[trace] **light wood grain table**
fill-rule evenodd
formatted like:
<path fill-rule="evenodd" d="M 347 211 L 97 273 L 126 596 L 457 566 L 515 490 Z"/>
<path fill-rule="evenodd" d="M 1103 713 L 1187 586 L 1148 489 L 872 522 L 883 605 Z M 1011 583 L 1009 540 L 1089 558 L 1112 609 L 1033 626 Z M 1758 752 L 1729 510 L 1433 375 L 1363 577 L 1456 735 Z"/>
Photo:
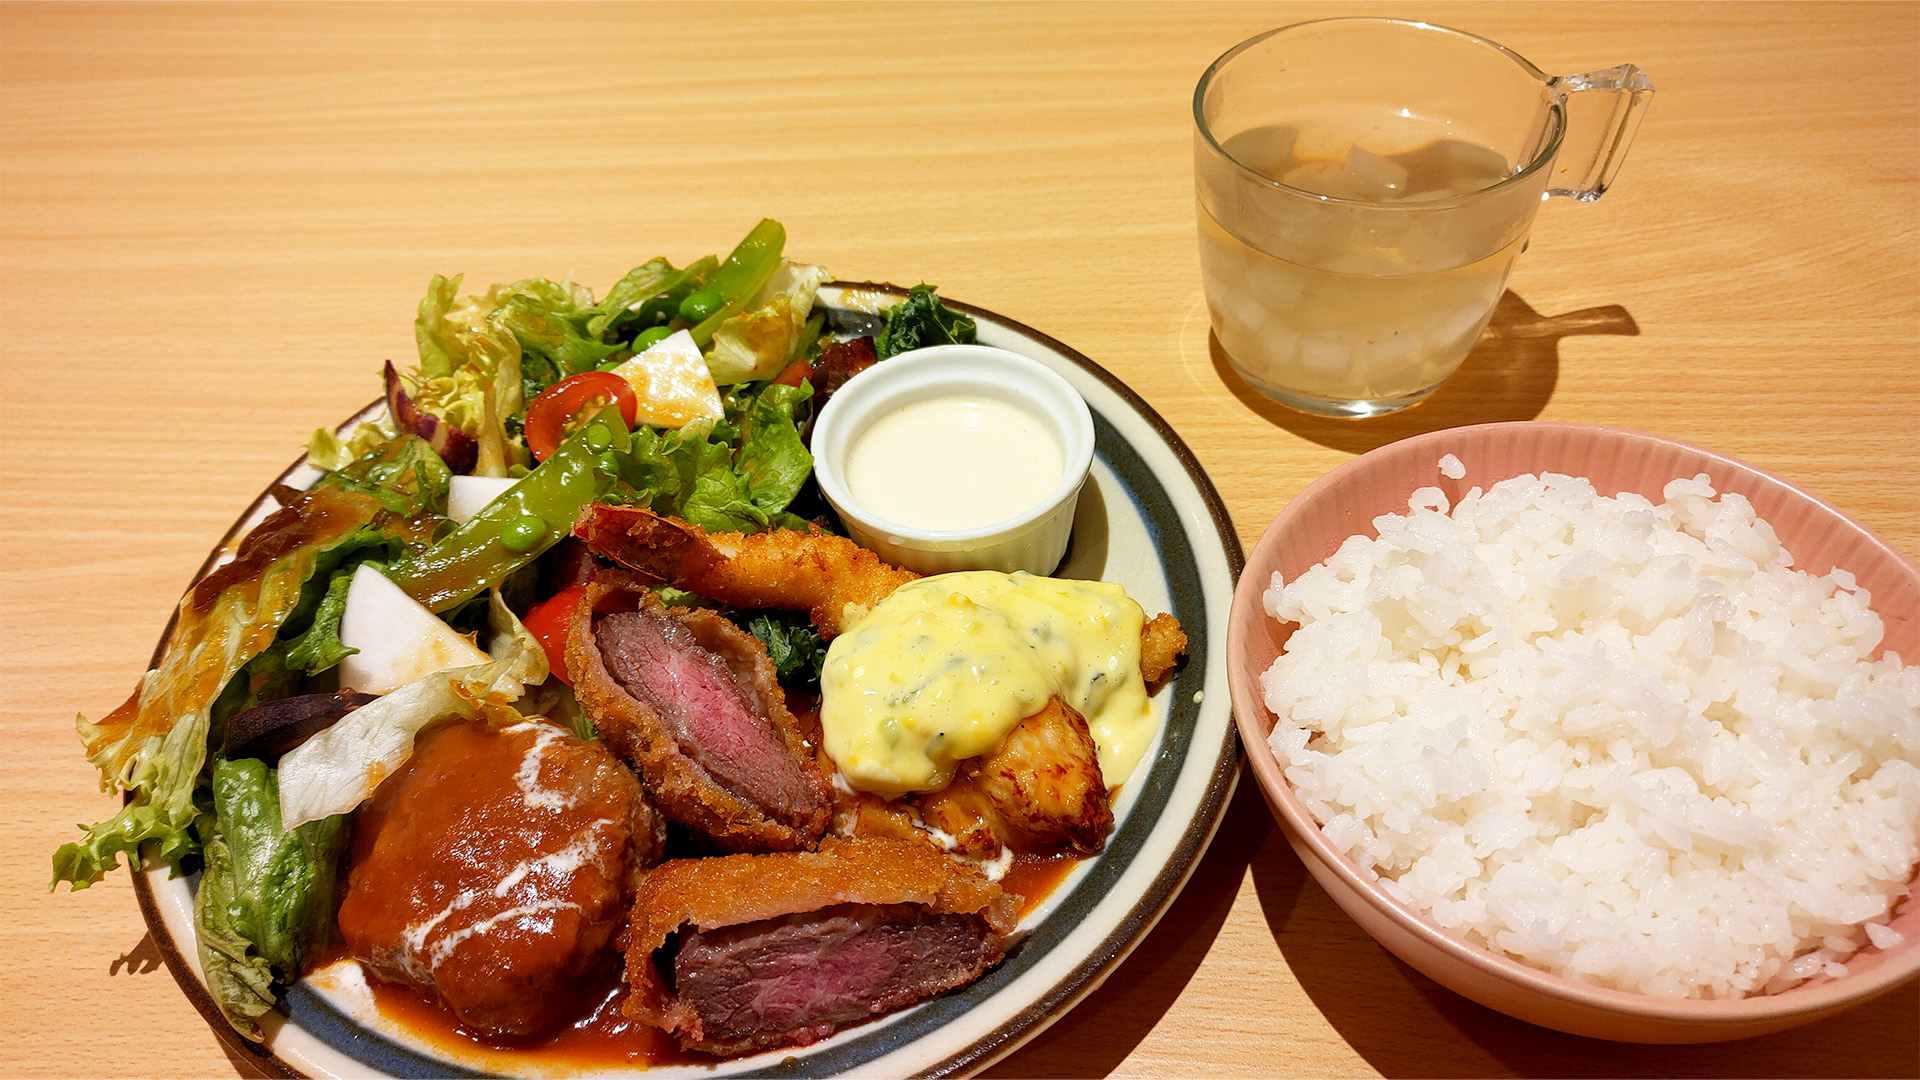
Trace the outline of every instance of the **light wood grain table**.
<path fill-rule="evenodd" d="M 0 5 L 0 762 L 0 884 L 0 1073 L 15 1075 L 227 1075 L 239 1070 L 157 961 L 124 873 L 79 894 L 47 894 L 48 855 L 75 824 L 112 813 L 71 727 L 76 710 L 97 716 L 126 696 L 189 576 L 237 512 L 296 455 L 306 435 L 374 398 L 380 360 L 410 358 L 413 309 L 430 274 L 464 272 L 470 285 L 570 274 L 598 291 L 654 254 L 682 261 L 727 247 L 762 215 L 784 221 L 793 251 L 853 280 L 919 281 L 1057 336 L 1124 379 L 1170 421 L 1211 472 L 1247 545 L 1304 485 L 1360 452 L 1412 433 L 1480 421 L 1542 418 L 1628 426 L 1699 443 L 1750 461 L 1822 495 L 1912 558 L 1920 548 L 1920 6 L 1894 5 L 1407 4 L 1391 10 L 1489 35 L 1556 73 L 1637 61 L 1659 89 L 1615 190 L 1598 204 L 1547 203 L 1491 335 L 1430 403 L 1395 418 L 1356 424 L 1311 420 L 1260 400 L 1211 351 L 1197 268 L 1190 157 L 1190 94 L 1201 69 L 1233 43 L 1270 26 L 1356 9 L 1307 4 L 986 6 L 833 4 L 802 6 Z M 1341 914 L 1295 860 L 1248 782 L 1188 887 L 1143 945 L 1077 1008 L 991 1071 L 993 1075 L 1913 1075 L 1920 1070 L 1920 991 L 1914 986 L 1794 1033 L 1708 1047 L 1617 1046 L 1533 1029 L 1460 999 L 1393 960 Z"/>

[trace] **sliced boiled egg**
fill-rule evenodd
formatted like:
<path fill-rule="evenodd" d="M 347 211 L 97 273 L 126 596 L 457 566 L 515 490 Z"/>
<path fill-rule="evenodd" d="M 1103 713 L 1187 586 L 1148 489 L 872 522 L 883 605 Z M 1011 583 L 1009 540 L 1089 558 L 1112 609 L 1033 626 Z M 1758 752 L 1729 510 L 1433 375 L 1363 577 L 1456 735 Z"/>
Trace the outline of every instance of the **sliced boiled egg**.
<path fill-rule="evenodd" d="M 338 634 L 342 643 L 359 651 L 345 658 L 337 667 L 342 688 L 370 694 L 384 694 L 438 671 L 487 663 L 489 656 L 371 566 L 360 565 L 352 577 Z"/>
<path fill-rule="evenodd" d="M 637 422 L 663 428 L 678 429 L 693 421 L 702 419 L 719 420 L 724 417 L 724 409 L 713 377 L 699 347 L 687 330 L 681 330 L 667 337 L 612 369 L 632 386 L 638 399 Z"/>
<path fill-rule="evenodd" d="M 460 475 L 453 475 L 450 480 L 448 503 L 448 517 L 463 524 L 517 483 L 518 479 Z"/>

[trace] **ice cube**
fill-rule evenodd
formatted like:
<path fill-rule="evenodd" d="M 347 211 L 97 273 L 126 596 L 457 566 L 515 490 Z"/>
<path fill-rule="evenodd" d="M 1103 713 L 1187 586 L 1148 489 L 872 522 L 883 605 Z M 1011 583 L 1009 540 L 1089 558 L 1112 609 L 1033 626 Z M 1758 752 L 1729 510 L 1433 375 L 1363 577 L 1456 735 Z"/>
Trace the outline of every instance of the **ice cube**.
<path fill-rule="evenodd" d="M 1511 175 L 1513 171 L 1504 155 L 1488 147 L 1456 139 L 1444 139 L 1435 144 L 1435 151 L 1443 158 L 1438 172 L 1446 182 L 1440 190 L 1442 197 L 1467 194 L 1493 186 Z"/>
<path fill-rule="evenodd" d="M 1350 377 L 1353 358 L 1353 348 L 1345 338 L 1334 334 L 1321 333 L 1301 338 L 1299 344 L 1299 362 L 1302 373 L 1308 377 L 1314 385 L 1331 386 L 1346 382 Z"/>
<path fill-rule="evenodd" d="M 1250 252 L 1247 262 L 1246 281 L 1248 290 L 1261 297 L 1275 311 L 1285 311 L 1298 303 L 1309 283 L 1303 271 L 1285 262 Z"/>
<path fill-rule="evenodd" d="M 1424 335 L 1433 353 L 1444 355 L 1470 347 L 1490 317 L 1492 304 L 1476 299 L 1460 304 L 1437 323 Z"/>
<path fill-rule="evenodd" d="M 1229 325 L 1224 329 L 1239 337 L 1251 337 L 1257 335 L 1271 316 L 1270 310 L 1257 294 L 1248 289 L 1226 282 L 1220 291 L 1219 313 Z"/>
<path fill-rule="evenodd" d="M 1404 331 L 1396 331 L 1380 339 L 1367 342 L 1361 346 L 1360 353 L 1362 368 L 1368 372 L 1377 372 L 1401 363 L 1419 348 L 1421 340 L 1417 335 Z"/>
<path fill-rule="evenodd" d="M 1364 196 L 1352 193 L 1343 163 L 1335 162 L 1317 162 L 1292 169 L 1280 178 L 1285 185 L 1315 194 L 1337 198 L 1360 198 Z"/>
<path fill-rule="evenodd" d="M 1405 192 L 1409 176 L 1408 170 L 1396 162 L 1356 145 L 1350 149 L 1345 164 L 1346 183 L 1353 189 L 1365 193 L 1349 197 L 1367 199 L 1373 201 L 1393 201 Z"/>
<path fill-rule="evenodd" d="M 1269 321 L 1259 335 L 1259 353 L 1264 369 L 1275 382 L 1290 383 L 1294 381 L 1289 374 L 1298 366 L 1300 339 L 1296 331 L 1281 319 L 1276 317 Z"/>
<path fill-rule="evenodd" d="M 1360 365 L 1360 378 L 1377 396 L 1392 396 L 1424 388 L 1429 382 L 1424 373 L 1424 357 L 1420 354 L 1421 338 L 1410 332 L 1396 332 L 1380 340 L 1367 343 L 1359 349 Z"/>

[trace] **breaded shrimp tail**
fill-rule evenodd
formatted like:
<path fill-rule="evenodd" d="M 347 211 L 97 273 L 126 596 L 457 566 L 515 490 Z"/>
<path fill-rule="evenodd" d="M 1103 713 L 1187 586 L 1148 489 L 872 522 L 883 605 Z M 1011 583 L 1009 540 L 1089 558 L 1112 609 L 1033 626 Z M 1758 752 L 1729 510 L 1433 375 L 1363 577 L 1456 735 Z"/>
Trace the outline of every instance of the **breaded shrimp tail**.
<path fill-rule="evenodd" d="M 573 531 L 595 551 L 654 583 L 667 583 L 737 609 L 771 608 L 806 611 L 822 638 L 832 639 L 866 615 L 878 602 L 918 575 L 888 564 L 850 540 L 813 529 L 804 533 L 785 529 L 756 534 L 710 533 L 696 525 L 638 508 L 595 504 L 578 520 Z"/>

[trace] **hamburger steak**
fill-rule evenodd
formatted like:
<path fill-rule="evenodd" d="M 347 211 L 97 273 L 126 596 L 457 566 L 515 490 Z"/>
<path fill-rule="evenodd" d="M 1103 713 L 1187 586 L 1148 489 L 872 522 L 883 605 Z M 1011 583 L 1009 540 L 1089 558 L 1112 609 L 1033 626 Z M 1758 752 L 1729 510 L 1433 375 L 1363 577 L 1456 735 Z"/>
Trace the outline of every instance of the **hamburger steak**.
<path fill-rule="evenodd" d="M 500 728 L 483 720 L 454 720 L 423 731 L 408 765 L 382 783 L 355 823 L 347 890 L 337 921 L 348 952 L 377 977 L 405 984 L 442 1003 L 467 1027 L 488 1035 L 524 1036 L 539 1033 L 578 1013 L 577 985 L 613 955 L 609 950 L 640 872 L 660 859 L 666 827 L 629 770 L 600 743 L 586 742 L 550 722 L 532 719 Z"/>

